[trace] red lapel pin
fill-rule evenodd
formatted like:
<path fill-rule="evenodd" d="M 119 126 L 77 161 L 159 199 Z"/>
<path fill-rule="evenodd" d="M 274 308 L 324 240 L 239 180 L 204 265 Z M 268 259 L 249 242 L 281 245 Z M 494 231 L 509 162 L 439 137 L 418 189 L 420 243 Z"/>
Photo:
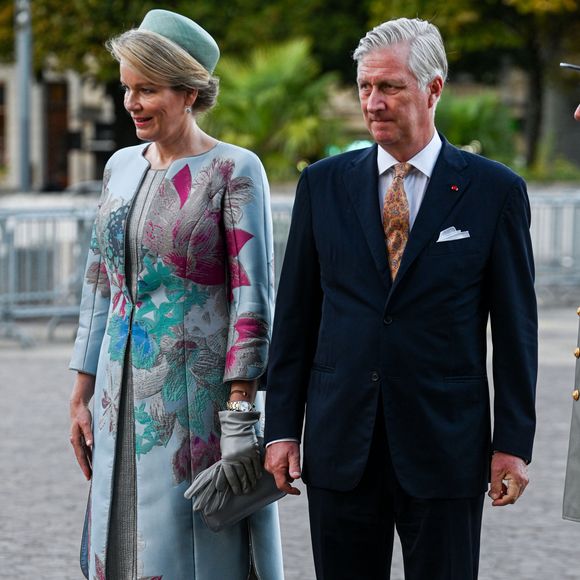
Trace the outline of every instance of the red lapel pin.
<path fill-rule="evenodd" d="M 459 188 L 458 186 L 454 184 L 455 185 L 451 185 L 450 189 L 455 192 L 456 192 L 460 189 Z"/>

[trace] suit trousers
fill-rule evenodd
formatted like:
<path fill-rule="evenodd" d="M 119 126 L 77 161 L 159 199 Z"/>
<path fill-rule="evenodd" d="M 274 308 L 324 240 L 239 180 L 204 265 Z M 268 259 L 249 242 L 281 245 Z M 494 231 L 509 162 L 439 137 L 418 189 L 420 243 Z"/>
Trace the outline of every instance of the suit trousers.
<path fill-rule="evenodd" d="M 401 542 L 406 580 L 476 580 L 478 575 L 481 524 L 484 494 L 472 498 L 446 499 L 420 499 L 409 496 L 398 484 L 390 456 L 382 412 L 379 411 L 367 465 L 361 480 L 352 491 L 336 491 L 308 486 L 309 512 L 314 559 L 317 580 L 389 580 L 395 527 Z M 453 481 L 448 484 L 453 490 Z"/>

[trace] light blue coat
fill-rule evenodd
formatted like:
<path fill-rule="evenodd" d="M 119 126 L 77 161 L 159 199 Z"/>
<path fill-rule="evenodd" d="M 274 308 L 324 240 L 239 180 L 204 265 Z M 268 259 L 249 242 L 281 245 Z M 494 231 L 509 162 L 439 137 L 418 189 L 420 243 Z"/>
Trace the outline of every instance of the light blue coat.
<path fill-rule="evenodd" d="M 148 210 L 142 244 L 136 294 L 132 300 L 125 274 L 125 235 L 127 218 L 135 195 L 150 165 L 143 155 L 147 144 L 117 151 L 108 162 L 86 270 L 78 333 L 70 368 L 96 375 L 93 416 L 94 443 L 92 488 L 87 521 L 90 579 L 105 579 L 108 530 L 120 394 L 127 348 L 130 344 L 134 394 L 137 507 L 137 568 L 139 577 L 172 580 L 245 580 L 248 574 L 250 549 L 261 580 L 277 580 L 283 577 L 277 510 L 275 504 L 217 535 L 206 528 L 183 495 L 194 476 L 220 458 L 218 411 L 223 410 L 229 394 L 229 381 L 258 379 L 265 371 L 270 333 L 273 296 L 273 245 L 268 183 L 260 160 L 247 150 L 220 142 L 207 153 L 173 162 Z"/>

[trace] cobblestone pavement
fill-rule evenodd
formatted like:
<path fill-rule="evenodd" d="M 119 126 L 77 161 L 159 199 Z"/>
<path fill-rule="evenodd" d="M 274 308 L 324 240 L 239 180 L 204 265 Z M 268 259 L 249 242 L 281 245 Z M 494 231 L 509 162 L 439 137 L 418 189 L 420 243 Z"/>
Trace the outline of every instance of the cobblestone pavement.
<path fill-rule="evenodd" d="M 33 349 L 21 349 L 14 343 L 0 340 L 0 577 L 12 580 L 77 580 L 82 578 L 77 563 L 78 545 L 88 486 L 76 466 L 68 441 L 68 397 L 73 375 L 66 368 L 71 346 L 71 328 L 62 326 L 51 345 L 42 340 Z M 480 580 L 580 580 L 580 525 L 561 520 L 561 505 L 570 416 L 574 361 L 572 351 L 576 343 L 577 316 L 573 307 L 541 311 L 540 342 L 541 363 L 538 390 L 538 428 L 534 460 L 530 468 L 531 484 L 516 506 L 493 509 L 486 504 L 483 529 Z M 285 498 L 280 503 L 286 574 L 286 580 L 314 580 L 309 541 L 305 493 L 298 498 Z M 400 550 L 396 545 L 391 580 L 403 580 Z"/>

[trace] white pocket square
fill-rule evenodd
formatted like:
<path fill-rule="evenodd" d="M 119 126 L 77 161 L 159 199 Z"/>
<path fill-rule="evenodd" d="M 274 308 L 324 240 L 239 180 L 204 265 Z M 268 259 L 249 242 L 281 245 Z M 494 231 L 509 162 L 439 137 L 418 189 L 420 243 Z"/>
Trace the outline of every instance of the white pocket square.
<path fill-rule="evenodd" d="M 446 242 L 451 241 L 468 238 L 470 237 L 469 231 L 464 231 L 458 230 L 453 226 L 452 226 L 442 231 L 441 231 L 437 240 L 437 243 L 442 242 Z"/>

